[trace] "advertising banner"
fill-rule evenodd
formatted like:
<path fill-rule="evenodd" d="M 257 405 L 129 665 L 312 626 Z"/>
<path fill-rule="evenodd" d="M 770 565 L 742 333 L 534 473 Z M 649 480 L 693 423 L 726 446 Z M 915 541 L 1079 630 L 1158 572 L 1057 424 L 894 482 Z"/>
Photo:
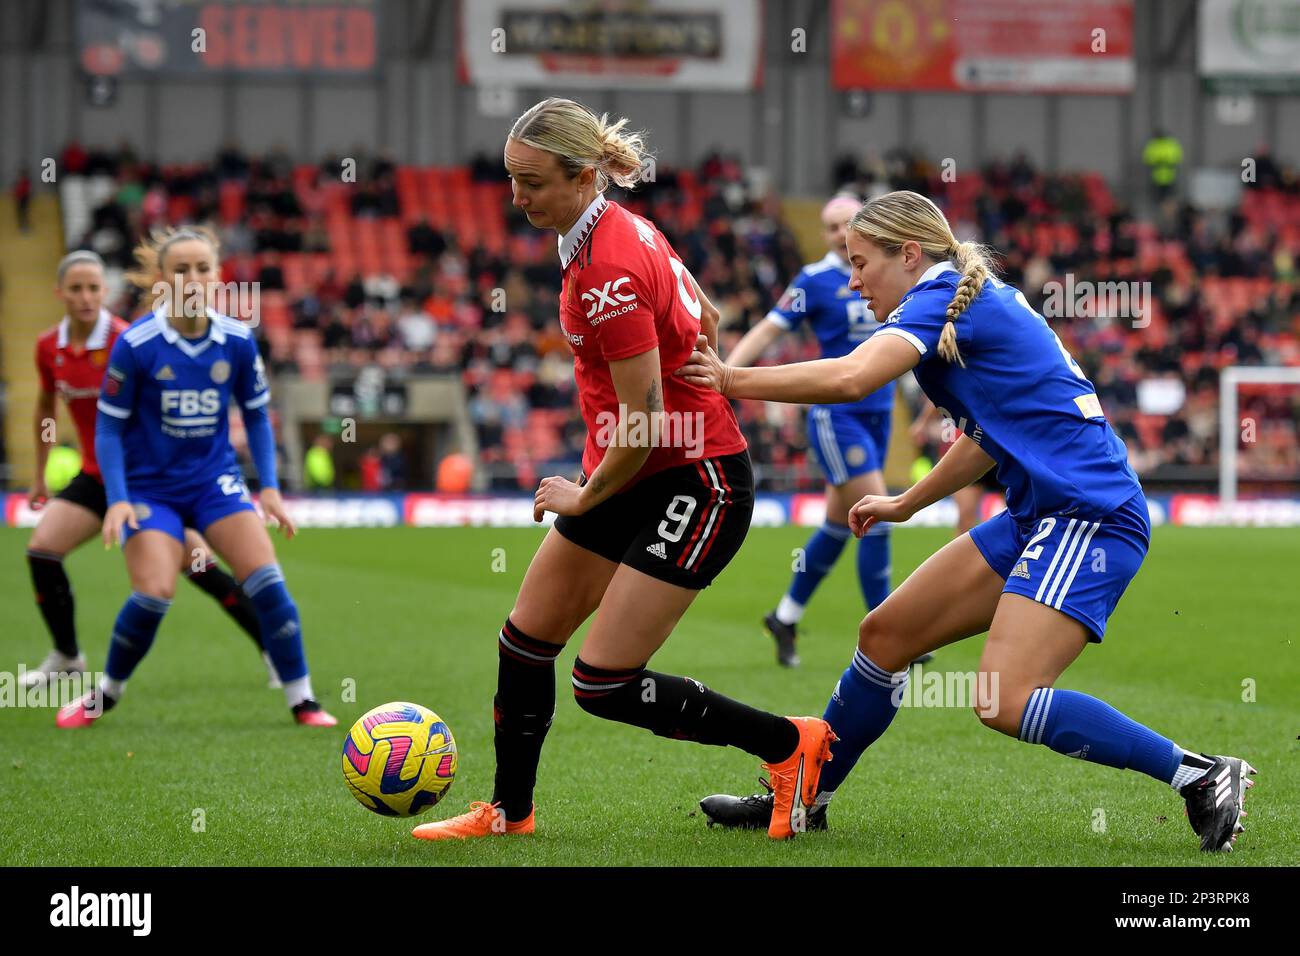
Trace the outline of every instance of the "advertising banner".
<path fill-rule="evenodd" d="M 1131 93 L 1136 74 L 1133 53 L 1133 9 L 1131 0 L 914 0 L 905 4 L 892 0 L 832 0 L 832 79 L 837 89 L 894 90 Z"/>

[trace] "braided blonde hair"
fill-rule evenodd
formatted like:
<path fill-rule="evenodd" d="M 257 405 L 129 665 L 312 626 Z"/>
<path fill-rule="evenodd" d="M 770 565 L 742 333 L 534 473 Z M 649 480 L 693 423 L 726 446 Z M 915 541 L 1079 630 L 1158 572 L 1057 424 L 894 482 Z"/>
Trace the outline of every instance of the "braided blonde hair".
<path fill-rule="evenodd" d="M 598 116 L 586 107 L 572 100 L 552 97 L 535 104 L 516 120 L 509 133 L 509 138 L 555 155 L 566 175 L 571 179 L 588 166 L 595 167 L 597 191 L 604 193 L 611 181 L 629 190 L 639 184 L 642 170 L 649 157 L 644 132 L 623 132 L 629 121 L 625 117 L 611 124 L 608 113 Z"/>
<path fill-rule="evenodd" d="M 847 228 L 882 248 L 888 256 L 897 255 L 905 241 L 916 241 L 925 254 L 936 261 L 950 259 L 961 275 L 956 291 L 947 308 L 945 324 L 938 345 L 938 353 L 947 361 L 965 365 L 958 347 L 955 321 L 979 295 L 992 271 L 990 252 L 979 243 L 957 241 L 945 216 L 931 200 L 912 191 L 894 191 L 868 201 L 849 222 Z"/>

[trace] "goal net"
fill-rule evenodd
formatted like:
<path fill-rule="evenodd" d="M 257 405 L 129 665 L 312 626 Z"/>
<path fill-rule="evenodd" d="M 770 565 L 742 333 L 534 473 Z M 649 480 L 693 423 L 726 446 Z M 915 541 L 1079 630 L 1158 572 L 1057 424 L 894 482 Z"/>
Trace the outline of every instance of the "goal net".
<path fill-rule="evenodd" d="M 1259 367 L 1231 366 L 1222 370 L 1220 376 L 1220 430 L 1219 483 L 1220 499 L 1224 504 L 1236 501 L 1241 481 L 1259 481 L 1271 483 L 1296 482 L 1300 475 L 1300 437 L 1297 433 L 1300 412 L 1300 367 Z"/>

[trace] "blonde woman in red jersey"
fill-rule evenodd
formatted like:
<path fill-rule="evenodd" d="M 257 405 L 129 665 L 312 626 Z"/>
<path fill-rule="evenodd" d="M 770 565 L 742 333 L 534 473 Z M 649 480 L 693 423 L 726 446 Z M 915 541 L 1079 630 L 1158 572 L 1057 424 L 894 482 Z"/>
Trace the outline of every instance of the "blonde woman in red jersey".
<path fill-rule="evenodd" d="M 533 833 L 536 767 L 555 706 L 555 659 L 579 626 L 596 615 L 572 669 L 576 702 L 590 714 L 648 729 L 660 736 L 742 748 L 766 761 L 777 794 L 769 835 L 783 839 L 802 829 L 833 734 L 821 718 L 784 718 L 748 707 L 688 679 L 645 669 L 697 595 L 729 563 L 747 532 L 753 501 L 751 469 L 745 441 L 727 400 L 671 374 L 689 359 L 700 331 L 715 338 L 717 314 L 657 227 L 603 197 L 608 183 L 634 186 L 645 161 L 641 137 L 572 101 L 553 98 L 534 105 L 514 123 L 505 147 L 505 165 L 513 184 L 513 200 L 534 227 L 556 230 L 563 273 L 559 323 L 572 351 L 582 413 L 588 428 L 581 482 L 548 476 L 536 491 L 535 521 L 550 511 L 559 517 L 534 556 L 498 641 L 499 669 L 494 707 L 497 766 L 493 801 L 471 804 L 470 813 L 415 828 L 416 838 L 439 839 Z"/>
<path fill-rule="evenodd" d="M 26 551 L 36 599 L 55 646 L 43 662 L 23 674 L 23 686 L 38 686 L 62 675 L 79 674 L 86 668 L 77 640 L 73 591 L 62 562 L 65 556 L 99 534 L 108 503 L 96 460 L 94 438 L 97 402 L 109 355 L 116 338 L 129 324 L 102 307 L 105 296 L 104 264 L 96 253 L 83 250 L 70 253 L 59 262 L 54 292 L 66 309 L 64 319 L 37 338 L 36 361 L 40 384 L 34 417 L 36 462 L 28 503 L 41 514 Z M 254 609 L 233 578 L 217 565 L 204 538 L 188 528 L 182 569 L 188 579 L 212 596 L 261 649 L 260 634 Z M 43 476 L 51 445 L 51 428 L 61 394 L 77 429 L 83 468 L 57 496 L 51 498 Z"/>

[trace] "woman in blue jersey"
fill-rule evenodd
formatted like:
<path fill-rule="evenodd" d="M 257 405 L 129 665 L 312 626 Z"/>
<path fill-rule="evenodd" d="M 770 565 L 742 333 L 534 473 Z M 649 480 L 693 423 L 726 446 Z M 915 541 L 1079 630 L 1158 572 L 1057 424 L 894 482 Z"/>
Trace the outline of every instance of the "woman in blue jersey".
<path fill-rule="evenodd" d="M 58 711 L 59 727 L 87 727 L 119 702 L 127 680 L 151 646 L 173 596 L 188 526 L 198 530 L 229 564 L 256 611 L 264 645 L 279 676 L 296 723 L 311 726 L 333 726 L 337 721 L 314 699 L 304 653 L 297 608 L 287 590 L 267 531 L 253 506 L 229 440 L 227 407 L 238 400 L 261 485 L 260 504 L 290 539 L 296 531 L 280 500 L 276 476 L 274 441 L 267 412 L 270 394 L 260 355 L 248 327 L 210 307 L 220 278 L 217 241 L 206 229 L 182 228 L 155 235 L 134 250 L 139 267 L 128 278 L 155 296 L 155 309 L 123 331 L 112 348 L 98 403 L 95 445 L 109 504 L 102 528 L 106 547 L 122 542 L 132 591 L 115 622 L 103 680 L 96 690 Z"/>
<path fill-rule="evenodd" d="M 679 374 L 731 397 L 805 403 L 855 402 L 910 369 L 942 414 L 957 423 L 962 435 L 928 475 L 900 496 L 866 495 L 850 512 L 850 526 L 859 536 L 879 522 L 900 522 L 994 469 L 1007 492 L 1007 510 L 937 551 L 861 623 L 856 655 L 836 686 L 825 716 L 838 736 L 808 828 L 822 828 L 829 799 L 863 752 L 890 724 L 901 700 L 910 659 L 986 630 L 989 634 L 980 663 L 980 686 L 993 689 L 990 701 L 976 710 L 985 726 L 1069 756 L 1144 773 L 1172 786 L 1186 800 L 1189 820 L 1205 851 L 1230 850 L 1241 825 L 1242 801 L 1254 770 L 1240 758 L 1192 754 L 1092 696 L 1052 686 L 1089 643 L 1102 641 L 1107 621 L 1147 552 L 1150 530 L 1146 503 L 1123 444 L 1108 425 L 1092 385 L 1052 330 L 1019 291 L 994 278 L 982 246 L 957 242 L 942 212 L 927 198 L 903 190 L 872 199 L 849 222 L 847 243 L 853 288 L 887 321 L 883 329 L 848 356 L 780 367 L 745 369 L 727 367 L 704 342 Z M 716 822 L 750 827 L 766 810 L 766 797 L 708 797 L 703 808 Z"/>
<path fill-rule="evenodd" d="M 882 471 L 889 443 L 894 388 L 892 380 L 857 402 L 835 405 L 819 404 L 808 410 L 808 443 L 826 479 L 826 511 L 823 525 L 809 538 L 789 588 L 775 609 L 764 617 L 763 624 L 776 643 L 778 664 L 788 667 L 798 666 L 797 627 L 816 588 L 838 560 L 850 535 L 849 508 L 864 496 L 886 493 Z M 867 304 L 849 291 L 850 268 L 845 256 L 846 225 L 862 204 L 856 198 L 843 194 L 832 197 L 822 209 L 821 219 L 828 255 L 804 267 L 791 283 L 775 307 L 742 338 L 727 360 L 734 367 L 751 366 L 777 338 L 806 322 L 817 339 L 822 357 L 838 357 L 853 351 L 881 327 Z M 891 591 L 890 527 L 880 523 L 863 535 L 857 551 L 857 574 L 866 608 L 878 607 Z"/>

